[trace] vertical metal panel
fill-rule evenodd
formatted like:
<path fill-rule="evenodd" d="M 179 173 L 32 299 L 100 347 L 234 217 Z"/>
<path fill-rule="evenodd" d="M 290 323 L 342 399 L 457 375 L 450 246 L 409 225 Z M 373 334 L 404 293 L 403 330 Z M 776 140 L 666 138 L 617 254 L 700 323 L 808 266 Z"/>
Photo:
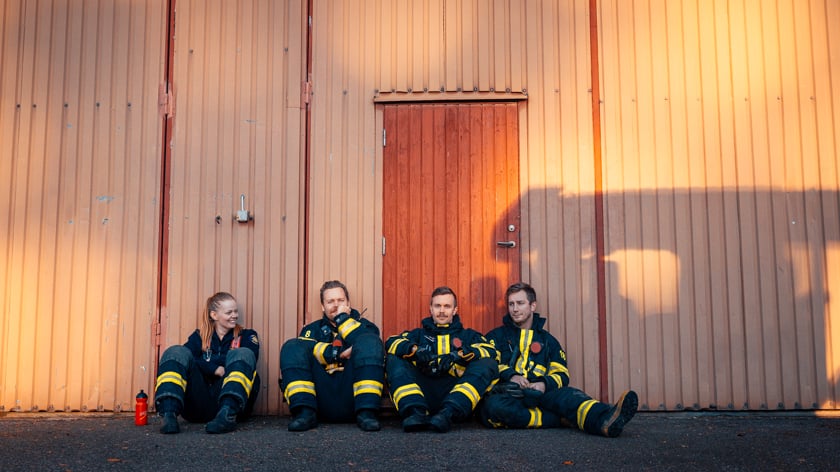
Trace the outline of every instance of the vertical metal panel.
<path fill-rule="evenodd" d="M 0 264 L 0 358 L 0 410 L 29 411 L 131 409 L 138 388 L 150 389 L 155 364 L 152 335 L 156 302 L 159 213 L 160 127 L 157 105 L 164 46 L 165 2 L 133 1 L 92 5 L 88 2 L 5 1 L 0 8 L 0 169 L 8 184 L 0 197 L 2 246 Z"/>
<path fill-rule="evenodd" d="M 747 1 L 683 2 L 652 0 L 640 2 L 603 1 L 600 5 L 603 79 L 603 143 L 606 223 L 609 336 L 612 395 L 629 385 L 642 392 L 644 408 L 794 409 L 837 408 L 837 353 L 831 349 L 837 317 L 829 300 L 840 284 L 829 265 L 838 236 L 837 149 L 837 80 L 830 71 L 838 70 L 840 58 L 832 49 L 828 25 L 839 16 L 832 2 Z"/>
<path fill-rule="evenodd" d="M 263 383 L 256 411 L 276 413 L 282 408 L 276 380 L 279 376 L 279 349 L 283 340 L 297 335 L 297 311 L 301 303 L 303 214 L 303 153 L 304 105 L 301 101 L 301 84 L 305 75 L 305 1 L 182 1 L 177 3 L 174 68 L 175 113 L 171 165 L 171 197 L 168 292 L 162 347 L 183 342 L 196 327 L 205 299 L 217 291 L 228 291 L 238 299 L 243 315 L 241 324 L 256 329 L 262 338 L 258 370 Z M 254 220 L 240 223 L 233 219 L 241 205 L 241 195 Z"/>
<path fill-rule="evenodd" d="M 370 49 L 365 50 L 378 58 L 377 89 L 384 91 L 410 92 L 477 91 L 522 91 L 526 58 L 522 48 L 525 42 L 524 0 L 473 0 L 467 1 L 445 0 L 348 0 L 336 2 L 315 1 L 315 37 L 336 33 L 329 30 L 318 32 L 326 25 L 356 29 L 363 24 L 372 27 Z M 536 5 L 557 3 L 556 2 L 531 2 Z M 344 46 L 358 49 L 358 44 L 351 43 Z M 368 11 L 374 16 L 364 16 Z"/>
<path fill-rule="evenodd" d="M 518 50 L 511 50 L 511 56 L 522 56 L 526 67 L 520 72 L 528 95 L 520 121 L 523 132 L 520 137 L 522 205 L 523 279 L 537 289 L 539 311 L 548 318 L 549 328 L 558 338 L 568 353 L 572 384 L 593 394 L 600 389 L 599 377 L 595 240 L 595 224 L 593 200 L 594 178 L 591 156 L 593 152 L 590 99 L 590 67 L 588 55 L 580 53 L 587 49 L 589 32 L 587 2 L 529 2 L 513 2 L 522 18 L 522 27 L 525 37 Z"/>
<path fill-rule="evenodd" d="M 588 45 L 588 4 L 583 1 L 427 1 L 350 0 L 337 2 L 315 0 L 313 14 L 313 84 L 312 125 L 309 287 L 307 320 L 321 315 L 316 289 L 325 279 L 339 278 L 348 283 L 358 306 L 381 307 L 381 112 L 373 115 L 371 101 L 376 92 L 403 92 L 413 100 L 468 99 L 475 89 L 480 93 L 527 92 L 528 100 L 520 113 L 521 187 L 523 210 L 531 215 L 523 218 L 523 279 L 534 284 L 539 293 L 540 310 L 569 351 L 574 384 L 592 392 L 598 389 L 597 299 L 596 295 L 591 120 Z M 334 228 L 338 221 L 349 222 L 338 236 Z M 381 312 L 370 315 L 381 326 Z M 353 221 L 358 210 L 365 220 Z"/>

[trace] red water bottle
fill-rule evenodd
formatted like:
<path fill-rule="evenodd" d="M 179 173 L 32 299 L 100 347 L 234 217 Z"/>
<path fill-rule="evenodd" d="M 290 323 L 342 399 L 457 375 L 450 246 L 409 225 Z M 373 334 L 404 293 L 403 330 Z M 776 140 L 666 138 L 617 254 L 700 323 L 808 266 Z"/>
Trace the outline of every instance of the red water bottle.
<path fill-rule="evenodd" d="M 146 393 L 141 389 L 136 397 L 135 414 L 135 425 L 140 426 L 147 425 L 148 397 Z"/>

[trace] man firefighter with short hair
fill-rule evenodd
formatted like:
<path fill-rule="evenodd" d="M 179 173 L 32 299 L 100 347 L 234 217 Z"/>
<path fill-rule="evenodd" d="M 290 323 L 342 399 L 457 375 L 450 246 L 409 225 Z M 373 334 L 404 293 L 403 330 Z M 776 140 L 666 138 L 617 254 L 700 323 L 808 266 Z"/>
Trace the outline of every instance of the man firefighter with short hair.
<path fill-rule="evenodd" d="M 330 422 L 351 422 L 355 419 L 359 428 L 364 431 L 378 431 L 381 427 L 376 415 L 380 407 L 384 378 L 384 358 L 383 345 L 378 327 L 350 306 L 349 292 L 343 283 L 333 280 L 324 283 L 319 291 L 324 315 L 320 319 L 305 326 L 298 337 L 285 342 L 280 353 L 281 375 L 281 387 L 290 407 L 292 419 L 288 426 L 288 431 L 304 431 L 317 427 L 319 419 Z"/>
<path fill-rule="evenodd" d="M 431 295 L 430 316 L 422 320 L 422 327 L 389 338 L 386 342 L 387 357 L 386 369 L 390 392 L 395 405 L 403 420 L 402 424 L 404 431 L 411 432 L 429 429 L 442 433 L 450 430 L 453 421 L 462 421 L 470 416 L 483 395 L 498 375 L 497 352 L 480 333 L 463 327 L 457 314 L 457 298 L 450 287 L 437 287 Z"/>
<path fill-rule="evenodd" d="M 500 362 L 498 366 L 500 379 L 483 401 L 478 413 L 482 423 L 493 428 L 544 428 L 576 425 L 578 429 L 591 434 L 617 437 L 637 411 L 638 395 L 632 390 L 623 393 L 615 405 L 606 404 L 593 399 L 582 391 L 569 386 L 569 372 L 566 362 L 566 355 L 557 339 L 544 328 L 545 320 L 536 311 L 536 292 L 530 285 L 521 282 L 512 285 L 507 289 L 505 297 L 509 312 L 503 317 L 503 325 L 492 330 L 487 335 L 487 339 L 498 349 Z"/>

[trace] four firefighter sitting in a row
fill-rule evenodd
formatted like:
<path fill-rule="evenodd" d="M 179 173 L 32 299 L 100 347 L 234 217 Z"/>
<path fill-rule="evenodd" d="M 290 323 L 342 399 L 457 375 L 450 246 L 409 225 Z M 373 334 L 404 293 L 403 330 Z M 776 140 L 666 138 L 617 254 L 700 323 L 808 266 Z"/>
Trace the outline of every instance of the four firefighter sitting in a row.
<path fill-rule="evenodd" d="M 570 385 L 566 356 L 558 340 L 544 329 L 545 320 L 536 311 L 536 292 L 524 282 L 511 285 L 504 296 L 508 309 L 502 324 L 484 336 L 474 330 L 463 327 L 458 316 L 456 294 L 448 287 L 437 287 L 430 296 L 430 316 L 423 319 L 420 327 L 391 337 L 383 344 L 378 327 L 351 308 L 348 289 L 339 281 L 327 281 L 320 289 L 323 318 L 304 326 L 299 336 L 284 343 L 281 352 L 281 387 L 292 414 L 288 431 L 305 431 L 316 427 L 319 422 L 355 422 L 362 431 L 377 431 L 381 428 L 378 416 L 385 380 L 406 432 L 431 430 L 443 433 L 451 429 L 453 422 L 465 421 L 475 413 L 484 425 L 495 428 L 541 428 L 571 426 L 592 434 L 616 438 L 637 411 L 638 397 L 632 390 L 625 392 L 613 406 L 597 401 Z M 239 326 L 236 299 L 223 291 L 208 299 L 200 328 L 192 334 L 185 345 L 169 347 L 162 356 L 156 388 L 156 408 L 163 418 L 161 433 L 179 433 L 178 414 L 191 422 L 207 422 L 207 433 L 231 432 L 252 410 L 260 382 L 255 369 L 260 347 L 257 333 Z"/>

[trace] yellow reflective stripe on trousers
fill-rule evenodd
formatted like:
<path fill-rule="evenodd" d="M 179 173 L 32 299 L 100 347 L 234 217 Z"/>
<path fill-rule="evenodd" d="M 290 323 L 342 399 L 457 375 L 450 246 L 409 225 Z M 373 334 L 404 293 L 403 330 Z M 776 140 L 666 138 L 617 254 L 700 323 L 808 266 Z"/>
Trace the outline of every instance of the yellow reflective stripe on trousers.
<path fill-rule="evenodd" d="M 180 387 L 181 389 L 185 390 L 187 385 L 187 381 L 180 374 L 176 372 L 168 371 L 170 372 L 164 372 L 159 375 L 156 381 L 156 389 L 160 387 L 163 383 L 173 383 Z"/>
<path fill-rule="evenodd" d="M 584 430 L 584 424 L 589 411 L 593 405 L 597 403 L 597 400 L 591 399 L 584 402 L 578 407 L 577 412 L 577 423 L 580 430 Z"/>
<path fill-rule="evenodd" d="M 315 386 L 314 382 L 308 381 L 293 381 L 288 384 L 284 393 L 286 399 L 289 400 L 293 395 L 301 393 L 307 393 L 315 396 L 316 394 Z"/>
<path fill-rule="evenodd" d="M 480 395 L 477 391 L 471 384 L 465 382 L 455 386 L 451 391 L 453 393 L 460 393 L 468 398 L 471 403 L 473 410 L 477 404 L 480 399 Z"/>
<path fill-rule="evenodd" d="M 484 393 L 486 394 L 486 393 L 490 392 L 493 388 L 500 380 L 497 378 L 496 378 L 490 383 Z"/>
<path fill-rule="evenodd" d="M 234 382 L 238 383 L 243 387 L 245 391 L 247 396 L 249 396 L 253 386 L 253 379 L 256 374 L 256 370 L 251 378 L 250 378 L 241 372 L 235 371 L 228 374 L 225 378 L 222 385 L 223 387 L 230 382 Z"/>
<path fill-rule="evenodd" d="M 399 405 L 400 401 L 404 398 L 408 396 L 416 394 L 417 395 L 424 396 L 423 393 L 418 384 L 414 383 L 411 383 L 398 388 L 392 393 L 392 397 L 395 404 Z"/>
<path fill-rule="evenodd" d="M 538 408 L 533 408 L 528 410 L 530 415 L 529 422 L 527 426 L 529 428 L 538 428 L 542 427 L 542 422 L 543 412 Z"/>
<path fill-rule="evenodd" d="M 379 382 L 371 380 L 361 380 L 353 384 L 353 388 L 354 396 L 365 394 L 370 394 L 381 395 L 383 388 L 383 384 Z"/>

